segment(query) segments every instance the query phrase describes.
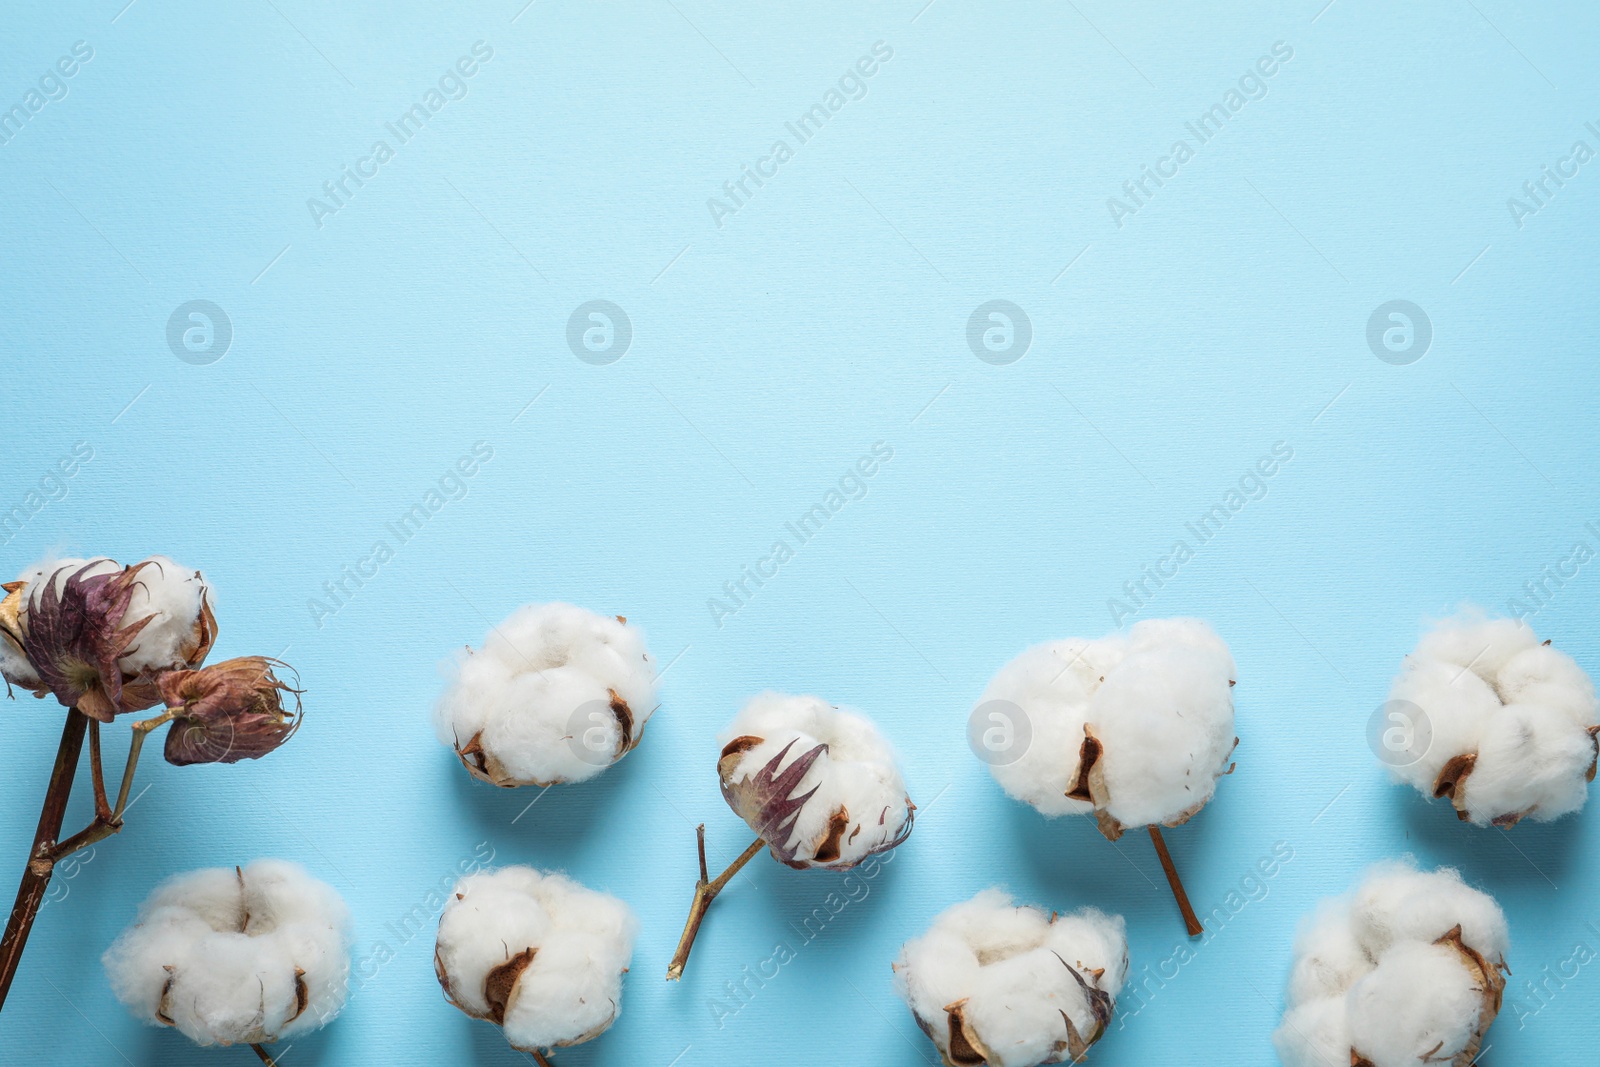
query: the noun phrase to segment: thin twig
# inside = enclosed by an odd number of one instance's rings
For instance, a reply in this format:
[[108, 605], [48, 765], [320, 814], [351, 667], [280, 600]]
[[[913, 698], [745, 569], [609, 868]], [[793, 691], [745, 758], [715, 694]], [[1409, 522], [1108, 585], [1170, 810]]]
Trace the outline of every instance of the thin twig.
[[725, 870], [713, 881], [708, 882], [704, 848], [704, 823], [697, 827], [701, 877], [697, 883], [689, 915], [682, 936], [667, 971], [667, 980], [671, 981], [680, 979], [707, 910], [714, 899], [733, 877], [765, 846], [766, 842], [759, 837]]
[[55, 862], [81, 849], [105, 839], [119, 832], [123, 825], [122, 818], [125, 811], [143, 744], [152, 731], [172, 720], [182, 709], [167, 709], [163, 714], [133, 723], [128, 759], [125, 766], [116, 805], [109, 813], [103, 816], [99, 814], [89, 826], [49, 850], [49, 858]]
[[1194, 911], [1160, 831], [1159, 827], [1151, 823], [1147, 828], [1165, 874], [1180, 910], [1188, 933], [1191, 937], [1200, 935], [1204, 929]]
[[48, 853], [59, 835], [81, 751], [88, 719], [74, 708], [68, 708], [57, 755], [45, 796], [34, 842], [0, 946], [0, 1008], [4, 1003], [54, 870], [54, 860]]
[[111, 809], [107, 796], [105, 785], [101, 754], [100, 721], [91, 719], [88, 725], [92, 779], [94, 794], [94, 808], [97, 819], [109, 816]]
[[267, 1067], [277, 1067], [276, 1063], [270, 1055], [260, 1044], [252, 1043], [250, 1047]]
[[528, 1051], [530, 1055], [541, 1067], [552, 1067], [551, 1061], [541, 1052], [535, 1048]]

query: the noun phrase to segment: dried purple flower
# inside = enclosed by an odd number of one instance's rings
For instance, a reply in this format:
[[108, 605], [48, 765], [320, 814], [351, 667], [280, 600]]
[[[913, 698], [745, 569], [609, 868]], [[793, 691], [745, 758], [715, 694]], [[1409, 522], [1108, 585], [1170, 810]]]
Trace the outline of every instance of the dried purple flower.
[[145, 690], [124, 693], [124, 677], [117, 661], [125, 654], [140, 631], [155, 617], [148, 616], [124, 627], [123, 620], [142, 564], [116, 571], [100, 571], [98, 563], [88, 563], [58, 582], [53, 574], [44, 583], [44, 589], [31, 597], [27, 609], [23, 648], [45, 687], [53, 693], [59, 702], [101, 722], [110, 722], [116, 713], [140, 710], [156, 703]]
[[[279, 680], [273, 668], [288, 666], [280, 661], [258, 656], [236, 658], [195, 670], [170, 671], [159, 675], [157, 681], [161, 696], [176, 719], [167, 734], [164, 753], [167, 761], [178, 766], [199, 763], [229, 763], [261, 757], [279, 747], [297, 730], [301, 720], [300, 690]], [[292, 712], [284, 707], [285, 692], [295, 698]]]
[[[0, 656], [8, 680], [32, 689], [36, 695], [53, 694], [59, 702], [101, 722], [110, 722], [115, 715], [151, 707], [161, 700], [154, 678], [160, 670], [199, 666], [216, 638], [216, 623], [208, 602], [206, 583], [197, 573], [186, 580], [177, 565], [162, 557], [155, 557], [125, 568], [108, 559], [73, 561], [50, 571], [36, 570], [28, 582], [6, 584], [7, 597], [0, 605], [0, 630], [5, 636]], [[137, 619], [129, 619], [130, 607], [136, 604]], [[13, 653], [13, 645], [23, 653], [20, 662]]]

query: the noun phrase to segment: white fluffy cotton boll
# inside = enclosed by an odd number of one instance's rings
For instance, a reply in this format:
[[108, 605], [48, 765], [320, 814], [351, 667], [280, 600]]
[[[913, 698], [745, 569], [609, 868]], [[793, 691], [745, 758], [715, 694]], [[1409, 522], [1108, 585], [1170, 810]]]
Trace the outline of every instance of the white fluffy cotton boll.
[[144, 673], [190, 666], [196, 648], [202, 640], [201, 627], [215, 627], [214, 621], [208, 618], [215, 605], [215, 597], [209, 584], [198, 570], [183, 567], [166, 556], [154, 555], [140, 562], [141, 569], [125, 617], [127, 623], [151, 617], [151, 621], [141, 630], [127, 654], [119, 661], [130, 673]]
[[655, 664], [638, 629], [619, 617], [601, 616], [564, 603], [522, 607], [488, 634], [482, 650], [466, 649], [456, 659], [452, 676], [434, 711], [437, 737], [455, 750], [465, 767], [475, 776], [501, 786], [579, 782], [594, 777], [635, 747], [656, 707]]
[[[168, 557], [156, 555], [140, 561], [138, 577], [122, 619], [124, 628], [148, 619], [118, 663], [124, 675], [131, 676], [198, 666], [215, 637], [214, 593], [200, 572], [180, 566]], [[26, 630], [30, 604], [52, 583], [58, 596], [70, 577], [81, 571], [84, 578], [117, 572], [122, 566], [109, 558], [84, 559], [51, 557], [27, 567], [16, 579], [22, 585], [14, 602], [17, 625]], [[17, 684], [35, 688], [40, 684], [37, 676], [13, 641], [0, 638], [0, 672]]]
[[1492, 897], [1465, 884], [1458, 872], [1450, 867], [1421, 872], [1407, 861], [1387, 861], [1370, 866], [1359, 886], [1341, 903], [1351, 931], [1369, 957], [1375, 961], [1394, 944], [1412, 941], [1432, 943], [1445, 935], [1455, 926], [1461, 925], [1463, 941], [1490, 960], [1503, 960], [1509, 949], [1509, 932], [1503, 913]]
[[718, 738], [724, 745], [717, 767], [726, 801], [768, 845], [774, 857], [792, 867], [845, 869], [857, 865], [871, 855], [898, 846], [911, 831], [915, 806], [909, 799], [891, 747], [871, 721], [856, 712], [829, 704], [817, 697], [764, 693], [750, 700]]
[[1302, 926], [1295, 947], [1295, 958], [1289, 981], [1289, 1003], [1302, 1004], [1340, 995], [1373, 968], [1373, 958], [1363, 946], [1355, 931], [1349, 903], [1342, 899], [1323, 901], [1311, 919]]
[[1427, 748], [1414, 763], [1390, 766], [1395, 777], [1431, 797], [1449, 796], [1461, 819], [1507, 827], [1525, 818], [1548, 821], [1582, 808], [1595, 773], [1600, 710], [1591, 679], [1569, 656], [1541, 642], [1527, 625], [1512, 619], [1488, 619], [1471, 609], [1435, 625], [1406, 660], [1390, 691], [1390, 702], [1406, 702], [1421, 710], [1431, 738]]
[[273, 1042], [323, 1026], [342, 1010], [348, 983], [350, 938], [348, 909], [338, 893], [294, 864], [279, 860], [259, 860], [242, 868], [200, 870], [169, 878], [142, 904], [136, 920], [104, 954], [103, 961], [116, 996], [143, 1022], [174, 1027], [200, 1045]]
[[614, 897], [587, 888], [558, 873], [542, 873], [529, 867], [510, 867], [471, 875], [459, 881], [441, 916], [435, 955], [435, 971], [448, 1001], [468, 1015], [501, 1025], [509, 1042], [520, 1051], [533, 1051], [577, 1044], [592, 1039], [611, 1026], [620, 1011], [622, 977], [630, 963], [637, 922], [629, 906]]
[[1232, 697], [1235, 665], [1226, 644], [1205, 622], [1193, 619], [1156, 619], [1139, 622], [1129, 632], [1094, 641], [1075, 639], [1047, 643], [1028, 649], [998, 671], [980, 699], [979, 707], [997, 701], [1016, 706], [1026, 718], [1031, 740], [1019, 757], [990, 761], [991, 772], [1007, 793], [1050, 815], [1096, 812], [1103, 832], [1114, 839], [1127, 827], [1182, 824], [1211, 799], [1219, 777], [1231, 771], [1230, 757], [1236, 743]]
[[1014, 905], [1010, 896], [996, 887], [943, 912], [924, 935], [905, 943], [894, 966], [896, 989], [951, 1067], [1024, 1067], [1079, 1059], [1106, 1031], [1127, 971], [1127, 948], [1123, 918], [1088, 908], [1067, 916]]
[[1405, 861], [1376, 864], [1350, 894], [1323, 903], [1297, 935], [1284, 1018], [1273, 1039], [1285, 1067], [1413, 1067], [1420, 1062], [1471, 1064], [1501, 1004], [1509, 935], [1503, 914], [1490, 896], [1465, 885], [1454, 870], [1419, 871]]
[[1478, 977], [1461, 963], [1461, 957], [1453, 946], [1403, 941], [1384, 955], [1375, 969], [1358, 981], [1346, 996], [1348, 1026], [1359, 1044], [1359, 1052], [1377, 1067], [1410, 1067], [1423, 1062], [1451, 1062], [1470, 1044], [1475, 1055], [1478, 1045], [1476, 1030], [1484, 1004], [1484, 991], [1477, 986]]
[[1286, 1012], [1273, 1040], [1281, 1061], [1287, 1067], [1346, 1067], [1350, 1062], [1351, 1037], [1345, 1000], [1339, 997], [1307, 1002]]

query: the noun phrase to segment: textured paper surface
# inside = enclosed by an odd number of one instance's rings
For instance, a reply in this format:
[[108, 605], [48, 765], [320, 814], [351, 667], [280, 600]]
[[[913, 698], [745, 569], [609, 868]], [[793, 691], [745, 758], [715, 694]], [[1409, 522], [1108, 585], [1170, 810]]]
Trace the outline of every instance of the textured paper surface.
[[[1600, 15], [1582, 3], [1070, 4], [713, 5], [709, 3], [213, 4], [114, 0], [85, 4], [11, 3], [0, 20], [0, 107], [25, 107], [0, 146], [0, 349], [7, 372], [0, 510], [25, 506], [0, 551], [8, 575], [49, 551], [173, 555], [216, 582], [221, 656], [283, 653], [307, 685], [305, 729], [270, 758], [233, 767], [144, 767], [126, 829], [56, 881], [0, 1024], [0, 1063], [246, 1064], [248, 1050], [204, 1050], [132, 1021], [112, 998], [97, 958], [160, 877], [270, 855], [299, 860], [350, 900], [361, 977], [344, 1017], [283, 1055], [284, 1066], [521, 1062], [494, 1030], [449, 1008], [432, 977], [430, 893], [475, 856], [560, 868], [633, 904], [643, 927], [618, 1026], [560, 1064], [927, 1063], [935, 1054], [891, 989], [890, 960], [942, 908], [996, 882], [1046, 907], [1121, 910], [1145, 1003], [1126, 998], [1092, 1062], [1269, 1064], [1295, 921], [1374, 860], [1410, 851], [1496, 894], [1511, 920], [1513, 978], [1484, 1063], [1576, 1063], [1591, 1047], [1600, 980], [1573, 950], [1600, 951], [1595, 813], [1506, 832], [1471, 828], [1385, 779], [1364, 732], [1422, 621], [1469, 599], [1499, 611], [1531, 581], [1548, 583], [1533, 625], [1591, 671], [1600, 668], [1600, 562], [1553, 583], [1579, 540], [1600, 551], [1592, 455], [1599, 160], [1555, 186], [1540, 168], [1572, 170], [1575, 140], [1600, 151], [1593, 65]], [[1192, 952], [1147, 840], [1103, 841], [1089, 820], [1048, 821], [1004, 797], [964, 741], [967, 713], [994, 669], [1033, 641], [1104, 633], [1148, 565], [1171, 575], [1130, 618], [1197, 613], [1230, 641], [1238, 661], [1238, 769], [1199, 818], [1166, 836], [1201, 916], [1230, 908]], [[873, 714], [898, 747], [919, 818], [912, 838], [845, 908], [845, 880], [756, 860], [715, 904], [681, 986], [661, 980], [692, 895], [695, 822], [724, 862], [749, 840], [716, 791], [716, 731], [763, 687], [815, 693]], [[430, 731], [440, 662], [522, 603], [551, 598], [630, 618], [665, 666], [661, 707], [638, 750], [592, 784], [502, 792], [470, 779]], [[0, 876], [9, 895], [30, 843], [61, 714], [25, 695], [1, 709]], [[1416, 304], [1432, 329], [1421, 359], [1385, 347], [1368, 340], [1369, 318], [1391, 300]], [[398, 523], [481, 441], [493, 456], [402, 539]], [[94, 456], [32, 513], [29, 495], [80, 441]], [[93, 49], [56, 98], [25, 102], [80, 40]], [[1023, 309], [1028, 351], [1007, 363], [1021, 320], [970, 318], [995, 299]], [[790, 528], [833, 490], [840, 506], [803, 540]], [[1172, 167], [1180, 138], [1193, 155], [1133, 201], [1123, 185]], [[1257, 488], [1249, 475], [1280, 441], [1293, 455]], [[349, 567], [368, 576], [337, 606], [323, 590]], [[1187, 128], [1216, 104], [1227, 117], [1204, 143]], [[893, 457], [858, 482], [847, 478], [880, 441]], [[416, 103], [427, 116], [404, 143], [388, 129]], [[1187, 529], [1217, 505], [1227, 517], [1204, 543]], [[88, 820], [88, 777], [80, 778], [68, 829]], [[1251, 874], [1276, 846], [1293, 852], [1268, 880]], [[596, 299], [625, 310], [608, 320], [570, 317]]]

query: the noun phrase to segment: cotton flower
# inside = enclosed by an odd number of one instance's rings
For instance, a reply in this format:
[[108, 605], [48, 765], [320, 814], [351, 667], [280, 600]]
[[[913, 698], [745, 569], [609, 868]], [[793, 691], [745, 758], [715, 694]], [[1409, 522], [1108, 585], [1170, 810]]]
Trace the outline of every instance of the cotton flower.
[[459, 881], [440, 918], [434, 968], [447, 1000], [469, 1016], [498, 1024], [513, 1047], [528, 1053], [592, 1040], [611, 1026], [620, 1012], [622, 976], [628, 970], [638, 923], [632, 910], [617, 898], [587, 888], [559, 873], [543, 873], [523, 865], [472, 874]]
[[1115, 842], [1128, 828], [1147, 828], [1191, 937], [1202, 932], [1158, 827], [1185, 824], [1213, 797], [1219, 777], [1233, 772], [1231, 757], [1236, 745], [1232, 696], [1235, 666], [1226, 643], [1201, 620], [1179, 618], [1143, 620], [1126, 633], [1095, 640], [1075, 638], [1036, 645], [1010, 661], [993, 677], [969, 720], [969, 730], [980, 731], [990, 719], [1004, 729], [1004, 744], [995, 753], [973, 746], [1006, 792], [1050, 816], [1093, 812], [1102, 835]]
[[1219, 777], [1231, 771], [1230, 757], [1236, 744], [1232, 698], [1234, 663], [1226, 644], [1205, 622], [1192, 619], [1163, 619], [1138, 622], [1129, 632], [1097, 640], [1071, 639], [1036, 645], [1009, 662], [993, 677], [978, 706], [1004, 701], [1022, 710], [1031, 730], [1031, 741], [1014, 761], [990, 763], [991, 772], [1008, 794], [1050, 815], [1094, 812], [1103, 835], [1114, 841], [1127, 829], [1150, 825], [1177, 826], [1187, 821], [1211, 799]]
[[1127, 947], [1123, 917], [1088, 908], [1067, 916], [1013, 904], [1010, 895], [995, 887], [943, 912], [924, 935], [905, 944], [894, 967], [896, 988], [949, 1067], [1032, 1067], [1041, 1063], [1080, 1062], [1107, 1029], [1127, 972]]
[[682, 936], [667, 971], [668, 981], [680, 979], [708, 907], [730, 880], [764, 847], [779, 861], [793, 868], [846, 870], [905, 841], [912, 829], [915, 807], [907, 794], [891, 748], [869, 719], [814, 697], [764, 693], [750, 700], [720, 736], [723, 745], [717, 766], [723, 798], [758, 836], [714, 881], [710, 878], [706, 860], [704, 823], [697, 828], [700, 875]]
[[1509, 934], [1504, 916], [1492, 897], [1466, 886], [1453, 868], [1421, 873], [1406, 861], [1374, 865], [1353, 893], [1324, 902], [1298, 932], [1283, 1021], [1273, 1039], [1285, 1067], [1415, 1067], [1422, 1062], [1465, 1066], [1472, 1063], [1501, 1005]]
[[888, 744], [868, 719], [813, 697], [766, 693], [751, 699], [718, 739], [725, 743], [717, 766], [723, 795], [732, 808], [764, 840], [775, 858], [794, 868], [825, 867], [847, 870], [875, 853], [899, 846], [911, 831], [914, 809]]
[[136, 920], [102, 957], [115, 995], [137, 1017], [150, 1024], [175, 1027], [199, 1045], [262, 1044], [317, 1029], [337, 1016], [345, 1000], [350, 959], [349, 912], [339, 893], [290, 862], [263, 858], [242, 868], [203, 869], [176, 876], [162, 883], [141, 906]]
[[[283, 744], [300, 726], [299, 690], [279, 680], [273, 670], [287, 665], [264, 656], [240, 657], [195, 670], [169, 671], [157, 677], [159, 692], [176, 719], [167, 734], [164, 756], [175, 765], [222, 762], [229, 763], [261, 757]], [[283, 696], [286, 692], [296, 698], [293, 712], [284, 708]]]
[[0, 606], [0, 669], [8, 681], [43, 695], [47, 692], [92, 718], [109, 723], [115, 714], [151, 707], [159, 698], [153, 678], [161, 671], [199, 666], [216, 638], [216, 625], [210, 604], [210, 587], [199, 572], [183, 568], [164, 556], [154, 556], [126, 568], [108, 559], [47, 561], [26, 569], [16, 582], [5, 583], [6, 599]]
[[[217, 635], [210, 586], [202, 575], [160, 555], [126, 567], [108, 558], [46, 560], [26, 569], [17, 581], [0, 585], [0, 668], [8, 687], [19, 684], [41, 698], [50, 693], [67, 710], [34, 844], [4, 937], [6, 951], [0, 954], [0, 1007], [10, 988], [30, 932], [56, 867], [76, 852], [109, 838], [122, 828], [141, 751], [151, 732], [170, 724], [165, 755], [172, 763], [229, 762], [267, 754], [292, 735], [299, 722], [298, 699], [292, 713], [284, 707], [283, 693], [299, 696], [299, 690], [280, 681], [273, 671], [288, 665], [261, 657], [244, 657], [202, 669]], [[165, 703], [165, 711], [133, 722], [120, 785], [112, 793], [105, 777], [102, 730], [119, 715]], [[63, 833], [67, 800], [80, 759], [87, 752], [95, 799], [91, 823], [75, 833]]]
[[435, 728], [440, 740], [454, 749], [464, 766], [476, 777], [500, 786], [547, 785], [583, 781], [596, 776], [634, 748], [656, 707], [655, 662], [646, 649], [642, 635], [621, 617], [600, 616], [565, 603], [522, 607], [489, 633], [481, 650], [467, 649], [457, 657], [453, 678], [435, 708]]
[[1516, 619], [1489, 619], [1470, 611], [1441, 622], [1421, 639], [1393, 684], [1386, 709], [1422, 709], [1402, 718], [1420, 718], [1431, 736], [1419, 758], [1406, 764], [1390, 763], [1393, 775], [1431, 797], [1449, 797], [1462, 821], [1508, 827], [1525, 817], [1544, 822], [1581, 809], [1595, 774], [1600, 712], [1592, 682], [1571, 657], [1539, 641], [1531, 629]]

